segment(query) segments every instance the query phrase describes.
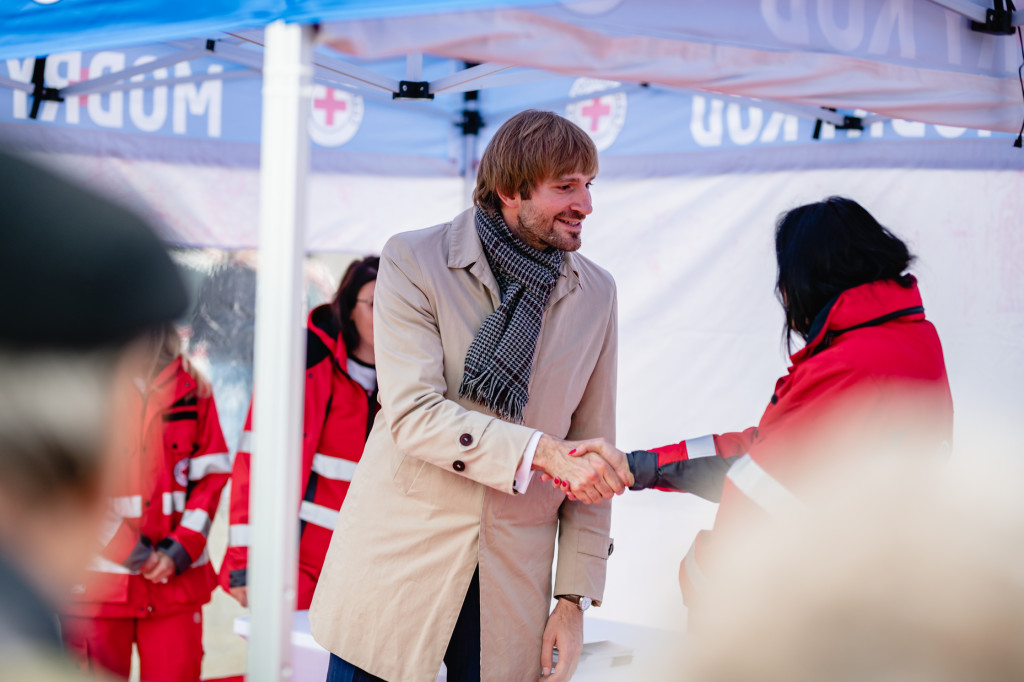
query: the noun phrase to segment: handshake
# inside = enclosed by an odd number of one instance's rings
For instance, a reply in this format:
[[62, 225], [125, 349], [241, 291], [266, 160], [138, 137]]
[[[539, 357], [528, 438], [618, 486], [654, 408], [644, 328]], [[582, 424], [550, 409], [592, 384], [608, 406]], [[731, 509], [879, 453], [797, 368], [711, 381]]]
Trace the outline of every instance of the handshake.
[[602, 438], [582, 441], [564, 441], [544, 434], [538, 443], [531, 469], [542, 471], [541, 481], [551, 481], [553, 486], [564, 491], [568, 498], [586, 503], [595, 503], [621, 493], [635, 482], [628, 464], [626, 455]]

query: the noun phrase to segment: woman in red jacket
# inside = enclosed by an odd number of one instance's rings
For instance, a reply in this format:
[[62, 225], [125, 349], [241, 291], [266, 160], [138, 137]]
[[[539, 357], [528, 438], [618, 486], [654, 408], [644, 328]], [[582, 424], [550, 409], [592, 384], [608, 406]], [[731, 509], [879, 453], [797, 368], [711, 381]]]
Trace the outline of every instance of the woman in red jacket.
[[[691, 492], [720, 503], [714, 531], [702, 531], [681, 566], [680, 583], [689, 606], [715, 572], [715, 547], [729, 543], [764, 518], [784, 516], [820, 498], [824, 491], [808, 489], [802, 482], [805, 476], [831, 467], [868, 466], [871, 456], [923, 456], [948, 452], [952, 438], [953, 407], [939, 338], [933, 325], [926, 320], [915, 277], [904, 273], [913, 258], [905, 245], [853, 200], [835, 197], [801, 207], [784, 214], [776, 227], [777, 291], [786, 315], [786, 338], [799, 337], [805, 345], [792, 355], [788, 374], [778, 380], [759, 424], [742, 432], [710, 435], [627, 455], [636, 490], [651, 488]], [[590, 449], [611, 448], [606, 443], [593, 443]]]
[[102, 550], [92, 560], [89, 580], [75, 588], [70, 605], [61, 620], [67, 645], [88, 667], [105, 670], [127, 679], [129, 675], [133, 642], [138, 650], [142, 681], [176, 681], [199, 680], [202, 656], [202, 605], [208, 602], [217, 580], [206, 547], [211, 523], [230, 472], [230, 461], [209, 384], [182, 358], [180, 336], [169, 322], [150, 335], [151, 372], [135, 379], [137, 391], [130, 391], [126, 414], [139, 415], [135, 430], [121, 435], [118, 446], [123, 452], [123, 467], [114, 484], [101, 541]]
[[[311, 311], [308, 322], [302, 460], [302, 499], [298, 513], [300, 528], [297, 609], [308, 609], [320, 574], [336, 520], [377, 411], [377, 389], [373, 340], [373, 302], [379, 257], [369, 256], [352, 264], [347, 270], [332, 301]], [[230, 505], [229, 544], [220, 573], [220, 584], [243, 605], [247, 607], [247, 564], [249, 540], [250, 478], [252, 413], [251, 405], [233, 466]]]

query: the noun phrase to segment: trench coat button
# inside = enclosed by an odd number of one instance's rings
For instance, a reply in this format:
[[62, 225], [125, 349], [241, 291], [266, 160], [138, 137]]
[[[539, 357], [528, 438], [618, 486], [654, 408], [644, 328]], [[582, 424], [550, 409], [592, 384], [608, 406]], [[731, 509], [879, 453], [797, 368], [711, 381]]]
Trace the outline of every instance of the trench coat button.
[[614, 544], [612, 541], [609, 545], [608, 552], [608, 553], [609, 558], [612, 554], [614, 550]]
[[453, 469], [458, 472], [463, 472], [465, 468], [465, 464], [462, 460], [457, 460], [453, 462]]
[[755, 438], [758, 438], [759, 436], [759, 429], [757, 428], [755, 428], [753, 434]]
[[473, 443], [473, 439], [472, 435], [468, 433], [463, 433], [460, 437], [459, 441], [462, 446], [469, 446]]
[[771, 404], [777, 404], [778, 401], [778, 397], [774, 392], [771, 398]]

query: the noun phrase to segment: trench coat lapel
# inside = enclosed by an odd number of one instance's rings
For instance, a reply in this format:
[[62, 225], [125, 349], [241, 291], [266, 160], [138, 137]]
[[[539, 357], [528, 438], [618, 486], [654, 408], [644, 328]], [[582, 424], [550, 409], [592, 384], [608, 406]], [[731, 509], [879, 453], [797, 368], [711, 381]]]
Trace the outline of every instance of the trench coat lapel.
[[[475, 228], [475, 208], [466, 211], [456, 217], [452, 224], [449, 243], [448, 267], [454, 269], [461, 269], [469, 267], [469, 272], [473, 275], [490, 291], [494, 309], [500, 304], [500, 287], [491, 269], [483, 251], [483, 247]], [[563, 259], [558, 280], [545, 308], [549, 308], [574, 290], [580, 283], [573, 253], [566, 252]]]
[[492, 312], [501, 304], [500, 287], [491, 269], [483, 251], [483, 247], [475, 227], [475, 208], [470, 208], [457, 216], [453, 221], [449, 240], [448, 267], [454, 269], [463, 269], [468, 267], [470, 273], [474, 276], [487, 288], [491, 295], [492, 305]]
[[545, 307], [547, 309], [551, 308], [560, 300], [569, 294], [580, 285], [579, 275], [575, 263], [575, 255], [571, 252], [565, 252], [563, 259], [559, 277]]

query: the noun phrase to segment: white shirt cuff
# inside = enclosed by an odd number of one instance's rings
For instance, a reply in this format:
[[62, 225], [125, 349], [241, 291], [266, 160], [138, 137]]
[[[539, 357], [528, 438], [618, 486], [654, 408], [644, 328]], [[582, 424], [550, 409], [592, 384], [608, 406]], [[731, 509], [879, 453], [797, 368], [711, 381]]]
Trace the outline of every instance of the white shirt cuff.
[[514, 492], [521, 494], [525, 493], [532, 479], [532, 464], [540, 438], [543, 435], [541, 431], [535, 431], [533, 435], [528, 443], [523, 456], [521, 464], [515, 475], [513, 487]]

